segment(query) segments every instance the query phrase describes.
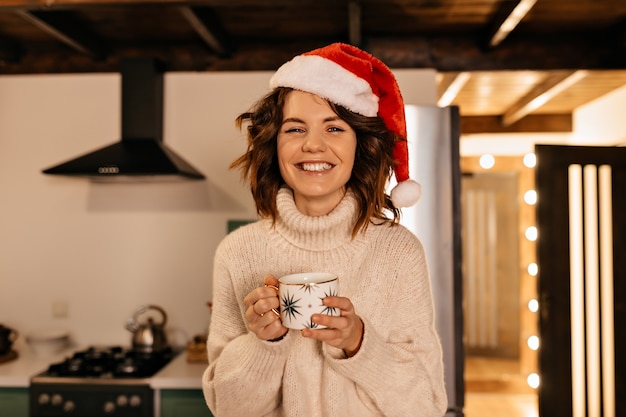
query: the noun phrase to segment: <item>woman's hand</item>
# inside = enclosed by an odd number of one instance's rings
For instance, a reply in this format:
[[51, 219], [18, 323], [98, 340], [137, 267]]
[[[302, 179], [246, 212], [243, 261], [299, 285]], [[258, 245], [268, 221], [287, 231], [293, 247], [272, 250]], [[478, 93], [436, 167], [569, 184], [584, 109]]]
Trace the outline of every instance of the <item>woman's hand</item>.
[[314, 314], [311, 319], [313, 323], [326, 326], [326, 329], [302, 329], [302, 336], [319, 340], [337, 348], [342, 349], [348, 357], [354, 356], [360, 348], [363, 336], [364, 328], [362, 320], [355, 312], [352, 302], [347, 297], [327, 297], [322, 301], [325, 306], [338, 308], [340, 311], [340, 316], [331, 316], [319, 314]]
[[287, 333], [288, 329], [283, 326], [280, 318], [278, 293], [277, 289], [278, 283], [278, 279], [271, 275], [264, 277], [264, 286], [256, 288], [252, 291], [244, 298], [245, 314], [248, 329], [255, 334], [260, 340], [274, 340], [283, 336]]

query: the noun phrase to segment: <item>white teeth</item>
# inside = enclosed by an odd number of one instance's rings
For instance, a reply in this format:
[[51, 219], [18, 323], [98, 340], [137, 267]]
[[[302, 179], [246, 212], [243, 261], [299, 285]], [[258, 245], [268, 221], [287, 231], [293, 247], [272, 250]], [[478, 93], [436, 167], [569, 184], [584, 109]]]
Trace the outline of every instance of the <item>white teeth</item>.
[[320, 172], [323, 171], [328, 170], [332, 168], [332, 165], [328, 163], [323, 162], [321, 163], [305, 163], [301, 164], [302, 169], [306, 171]]

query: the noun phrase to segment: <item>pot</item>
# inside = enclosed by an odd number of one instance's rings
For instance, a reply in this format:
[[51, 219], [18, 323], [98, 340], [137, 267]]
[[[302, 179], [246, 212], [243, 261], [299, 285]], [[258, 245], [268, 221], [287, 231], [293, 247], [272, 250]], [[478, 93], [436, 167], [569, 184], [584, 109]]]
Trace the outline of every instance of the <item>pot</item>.
[[[140, 307], [134, 314], [132, 318], [127, 321], [126, 329], [133, 333], [132, 338], [132, 346], [133, 350], [142, 353], [158, 353], [168, 348], [168, 343], [164, 327], [167, 320], [167, 316], [165, 312], [161, 307], [154, 305], [146, 305]], [[140, 316], [149, 311], [157, 311], [161, 317], [160, 322], [156, 322], [149, 314], [146, 321], [140, 322]]]
[[13, 329], [0, 324], [0, 356], [11, 352], [13, 344], [17, 338], [19, 334], [16, 330]]

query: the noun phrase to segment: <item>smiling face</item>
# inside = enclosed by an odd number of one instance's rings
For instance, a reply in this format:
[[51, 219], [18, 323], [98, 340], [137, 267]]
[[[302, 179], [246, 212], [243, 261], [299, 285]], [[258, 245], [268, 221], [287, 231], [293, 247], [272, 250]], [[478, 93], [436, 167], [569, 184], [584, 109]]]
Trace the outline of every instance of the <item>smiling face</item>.
[[285, 182], [293, 189], [296, 207], [303, 213], [312, 216], [319, 216], [327, 214], [339, 203], [345, 193], [345, 186], [350, 178], [354, 163], [357, 141], [355, 131], [344, 121], [337, 116], [326, 101], [312, 94], [294, 90], [287, 96], [283, 110], [283, 119], [277, 140], [277, 150], [280, 172]]

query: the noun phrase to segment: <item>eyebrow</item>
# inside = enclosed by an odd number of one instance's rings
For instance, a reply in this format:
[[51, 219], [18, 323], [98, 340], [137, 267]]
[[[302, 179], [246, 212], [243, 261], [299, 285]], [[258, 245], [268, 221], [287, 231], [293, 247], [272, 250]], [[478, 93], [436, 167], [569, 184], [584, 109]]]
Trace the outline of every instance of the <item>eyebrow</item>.
[[[299, 123], [305, 123], [304, 120], [300, 119], [296, 117], [291, 117], [283, 120], [282, 123], [283, 124], [290, 122]], [[323, 120], [324, 122], [328, 122], [337, 121], [337, 120], [344, 121], [338, 116], [331, 116], [333, 117], [328, 117]]]

